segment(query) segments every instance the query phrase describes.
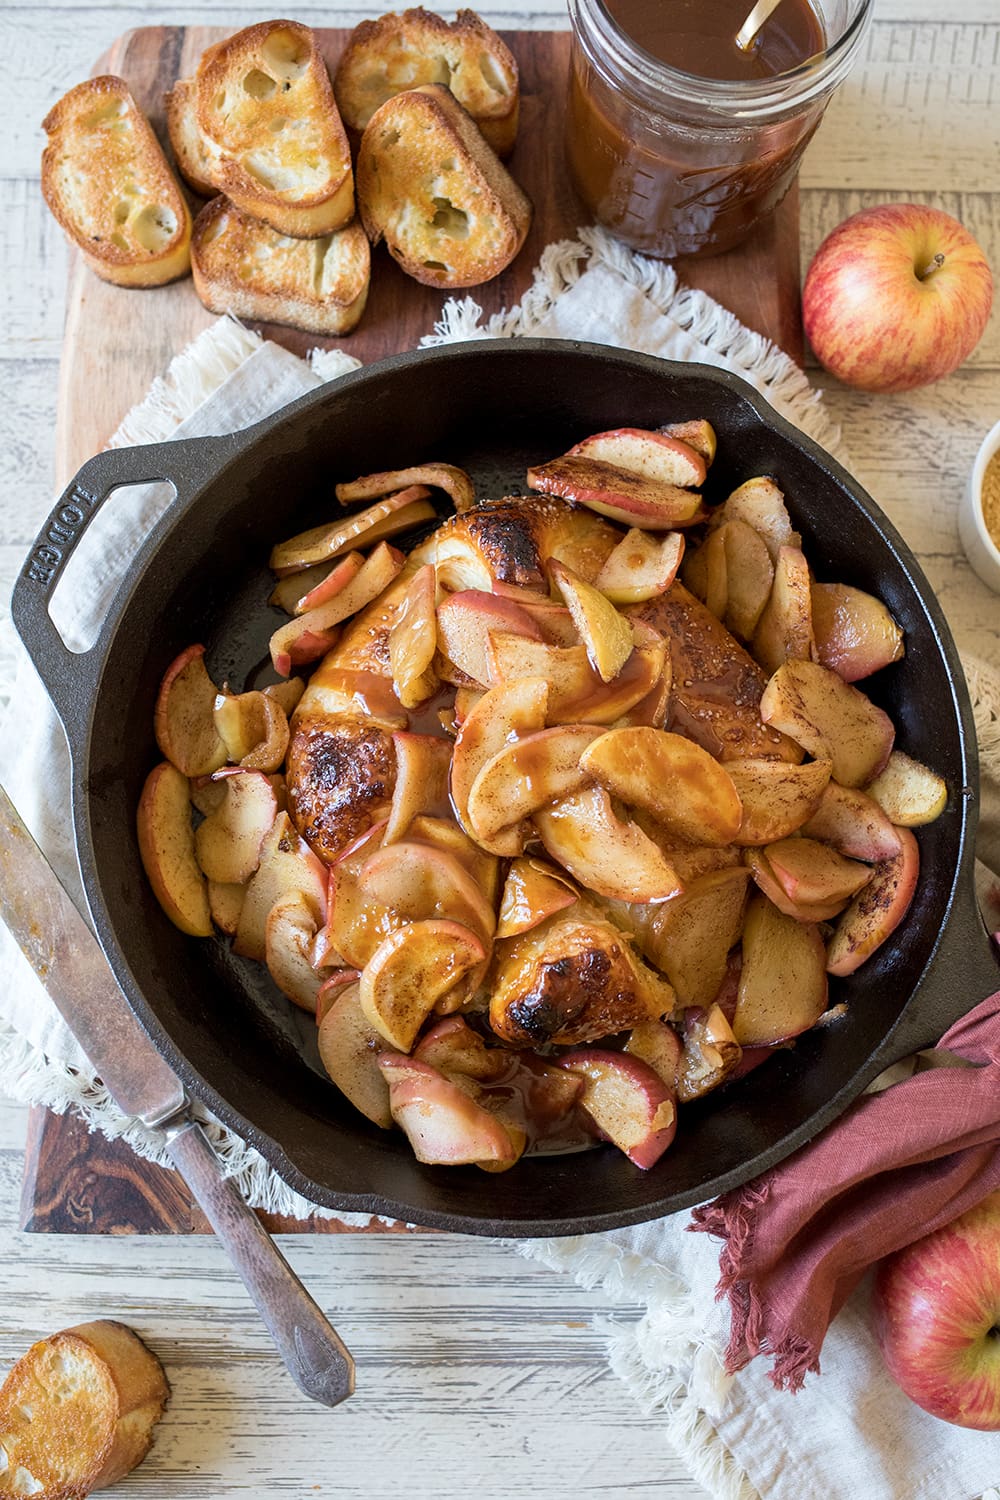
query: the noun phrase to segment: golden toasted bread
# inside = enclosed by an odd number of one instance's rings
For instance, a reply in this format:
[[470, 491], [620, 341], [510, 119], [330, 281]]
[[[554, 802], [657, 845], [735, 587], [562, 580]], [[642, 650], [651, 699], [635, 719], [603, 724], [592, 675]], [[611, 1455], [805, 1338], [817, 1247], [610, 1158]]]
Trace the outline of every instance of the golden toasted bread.
[[407, 273], [424, 284], [445, 287], [470, 287], [494, 278], [512, 261], [524, 242], [531, 220], [531, 202], [510, 176], [465, 110], [444, 85], [432, 84], [394, 96], [376, 111], [364, 132], [358, 156], [357, 177], [359, 209], [371, 242], [384, 239], [391, 255]]
[[339, 336], [354, 329], [364, 310], [369, 284], [370, 254], [367, 237], [357, 220], [330, 235], [310, 240], [284, 237], [219, 196], [202, 210], [195, 222], [192, 240], [192, 265], [196, 290], [204, 305], [213, 312], [294, 326], [312, 333]]
[[120, 286], [158, 286], [184, 275], [188, 271], [191, 220], [185, 199], [153, 131], [123, 80], [106, 74], [77, 85], [56, 104], [42, 123], [49, 139], [42, 158], [41, 183], [46, 204], [97, 275]]
[[[194, 81], [195, 125], [174, 132], [175, 146], [183, 133], [181, 152], [197, 176], [208, 181], [242, 210], [264, 221], [280, 233], [307, 238], [325, 236], [349, 222], [355, 212], [350, 150], [325, 65], [312, 30], [298, 23], [280, 20], [254, 24], [204, 53]], [[200, 152], [186, 145], [195, 129], [206, 142]], [[184, 112], [182, 99], [174, 105], [177, 115]]]
[[160, 1361], [130, 1329], [118, 1322], [103, 1320], [78, 1325], [35, 1343], [10, 1371], [0, 1391], [0, 1444], [7, 1460], [0, 1478], [0, 1496], [32, 1497], [36, 1500], [76, 1500], [120, 1480], [145, 1457], [170, 1391]]
[[446, 85], [474, 120], [490, 145], [501, 156], [508, 156], [516, 140], [519, 110], [518, 64], [501, 38], [474, 11], [460, 10], [452, 24], [420, 7], [397, 14], [389, 14], [355, 27], [334, 77], [334, 92], [345, 125], [360, 135], [378, 107], [399, 93], [431, 82]]
[[169, 138], [178, 170], [190, 187], [200, 196], [209, 198], [217, 194], [212, 175], [218, 170], [220, 154], [219, 148], [198, 130], [195, 109], [195, 88], [193, 79], [177, 80], [172, 90], [165, 95], [165, 109]]

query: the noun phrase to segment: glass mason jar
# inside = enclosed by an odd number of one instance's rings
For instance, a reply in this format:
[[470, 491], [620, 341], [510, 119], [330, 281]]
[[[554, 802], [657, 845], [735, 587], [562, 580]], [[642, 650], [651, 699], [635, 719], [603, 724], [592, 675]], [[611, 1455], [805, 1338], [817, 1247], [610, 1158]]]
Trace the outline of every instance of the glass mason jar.
[[573, 184], [595, 220], [638, 251], [661, 258], [720, 253], [742, 241], [779, 203], [794, 180], [801, 157], [835, 88], [843, 81], [855, 57], [869, 21], [873, 0], [812, 0], [825, 40], [825, 49], [788, 72], [745, 82], [698, 77], [663, 64], [631, 39], [612, 18], [601, 0], [568, 0], [573, 31], [567, 124], [567, 158]]

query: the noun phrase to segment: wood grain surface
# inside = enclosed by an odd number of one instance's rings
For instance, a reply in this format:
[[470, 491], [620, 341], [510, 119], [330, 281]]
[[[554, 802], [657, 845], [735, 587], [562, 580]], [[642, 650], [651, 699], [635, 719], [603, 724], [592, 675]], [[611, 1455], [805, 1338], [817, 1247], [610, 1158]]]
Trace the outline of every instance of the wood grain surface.
[[[213, 317], [199, 303], [191, 279], [141, 293], [98, 281], [75, 253], [70, 259], [66, 325], [60, 376], [56, 445], [57, 482], [63, 486], [84, 460], [103, 447], [127, 410], [144, 395], [152, 381]], [[520, 66], [522, 104], [518, 143], [508, 165], [533, 202], [535, 215], [524, 248], [509, 268], [491, 282], [468, 291], [487, 316], [520, 302], [543, 249], [552, 241], [573, 236], [582, 216], [563, 164], [564, 103], [569, 47], [568, 34], [541, 30], [503, 33]], [[794, 189], [776, 215], [741, 248], [713, 260], [683, 264], [681, 275], [731, 308], [745, 324], [769, 336], [801, 361], [802, 339], [798, 300], [799, 242], [797, 195]], [[449, 293], [417, 284], [398, 268], [382, 246], [374, 253], [369, 301], [358, 329], [345, 339], [323, 339], [272, 323], [253, 326], [300, 355], [313, 346], [340, 347], [366, 364], [415, 345], [432, 330]], [[221, 27], [145, 27], [122, 35], [94, 68], [124, 77], [165, 143], [163, 95], [177, 78], [191, 75], [204, 48], [228, 33]], [[329, 67], [334, 68], [350, 32], [343, 29], [321, 29], [317, 32]]]

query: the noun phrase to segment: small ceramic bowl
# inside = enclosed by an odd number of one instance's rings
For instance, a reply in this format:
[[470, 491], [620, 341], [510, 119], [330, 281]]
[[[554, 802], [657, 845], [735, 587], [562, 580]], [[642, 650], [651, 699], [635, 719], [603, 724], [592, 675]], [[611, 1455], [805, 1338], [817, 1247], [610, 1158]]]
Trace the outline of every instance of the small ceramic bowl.
[[959, 528], [962, 544], [971, 566], [982, 581], [995, 591], [1000, 592], [1000, 548], [987, 530], [983, 513], [983, 487], [985, 471], [990, 461], [1000, 450], [1000, 421], [987, 434], [978, 452], [967, 491], [959, 512]]

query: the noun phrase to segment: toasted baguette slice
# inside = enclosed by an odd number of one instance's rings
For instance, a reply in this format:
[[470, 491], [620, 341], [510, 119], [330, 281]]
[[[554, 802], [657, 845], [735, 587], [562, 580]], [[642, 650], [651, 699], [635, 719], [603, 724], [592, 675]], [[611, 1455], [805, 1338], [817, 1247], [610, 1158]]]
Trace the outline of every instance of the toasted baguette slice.
[[373, 244], [384, 238], [391, 255], [407, 273], [424, 284], [453, 288], [478, 285], [495, 277], [513, 260], [523, 244], [531, 222], [532, 206], [485, 140], [470, 117], [444, 85], [432, 84], [394, 96], [376, 111], [365, 130], [358, 155], [358, 199], [365, 228]]
[[195, 80], [177, 80], [172, 90], [165, 95], [165, 105], [168, 134], [178, 170], [190, 187], [201, 197], [212, 198], [216, 193], [213, 177], [219, 170], [220, 151], [218, 147], [199, 131], [195, 111]]
[[357, 220], [328, 236], [310, 240], [282, 236], [219, 196], [203, 209], [195, 221], [192, 242], [192, 265], [197, 293], [209, 311], [293, 326], [311, 333], [338, 336], [350, 333], [361, 317], [368, 294], [370, 255], [368, 240]]
[[131, 1471], [146, 1455], [170, 1391], [160, 1361], [130, 1329], [118, 1322], [103, 1320], [78, 1325], [35, 1343], [13, 1367], [0, 1390], [0, 1443], [8, 1461], [0, 1476], [0, 1496], [33, 1496], [35, 1500], [74, 1500], [112, 1484]]
[[215, 187], [242, 210], [266, 222], [281, 234], [310, 238], [326, 235], [348, 223], [354, 214], [353, 178], [350, 152], [326, 67], [311, 29], [289, 20], [254, 24], [203, 54], [195, 79], [195, 119], [198, 132], [218, 149], [218, 162], [210, 162], [211, 148], [206, 148], [207, 173]]
[[502, 157], [509, 155], [516, 141], [519, 110], [519, 83], [517, 63], [502, 39], [474, 11], [460, 10], [452, 24], [420, 7], [359, 24], [353, 32], [334, 76], [334, 92], [346, 127], [361, 134], [377, 108], [398, 93], [432, 82], [446, 85], [476, 123], [489, 144]]
[[172, 281], [188, 272], [191, 220], [185, 199], [151, 127], [122, 79], [105, 74], [76, 86], [55, 105], [42, 123], [49, 139], [43, 154], [41, 173], [42, 192], [49, 209], [99, 277], [122, 286], [156, 286]]

